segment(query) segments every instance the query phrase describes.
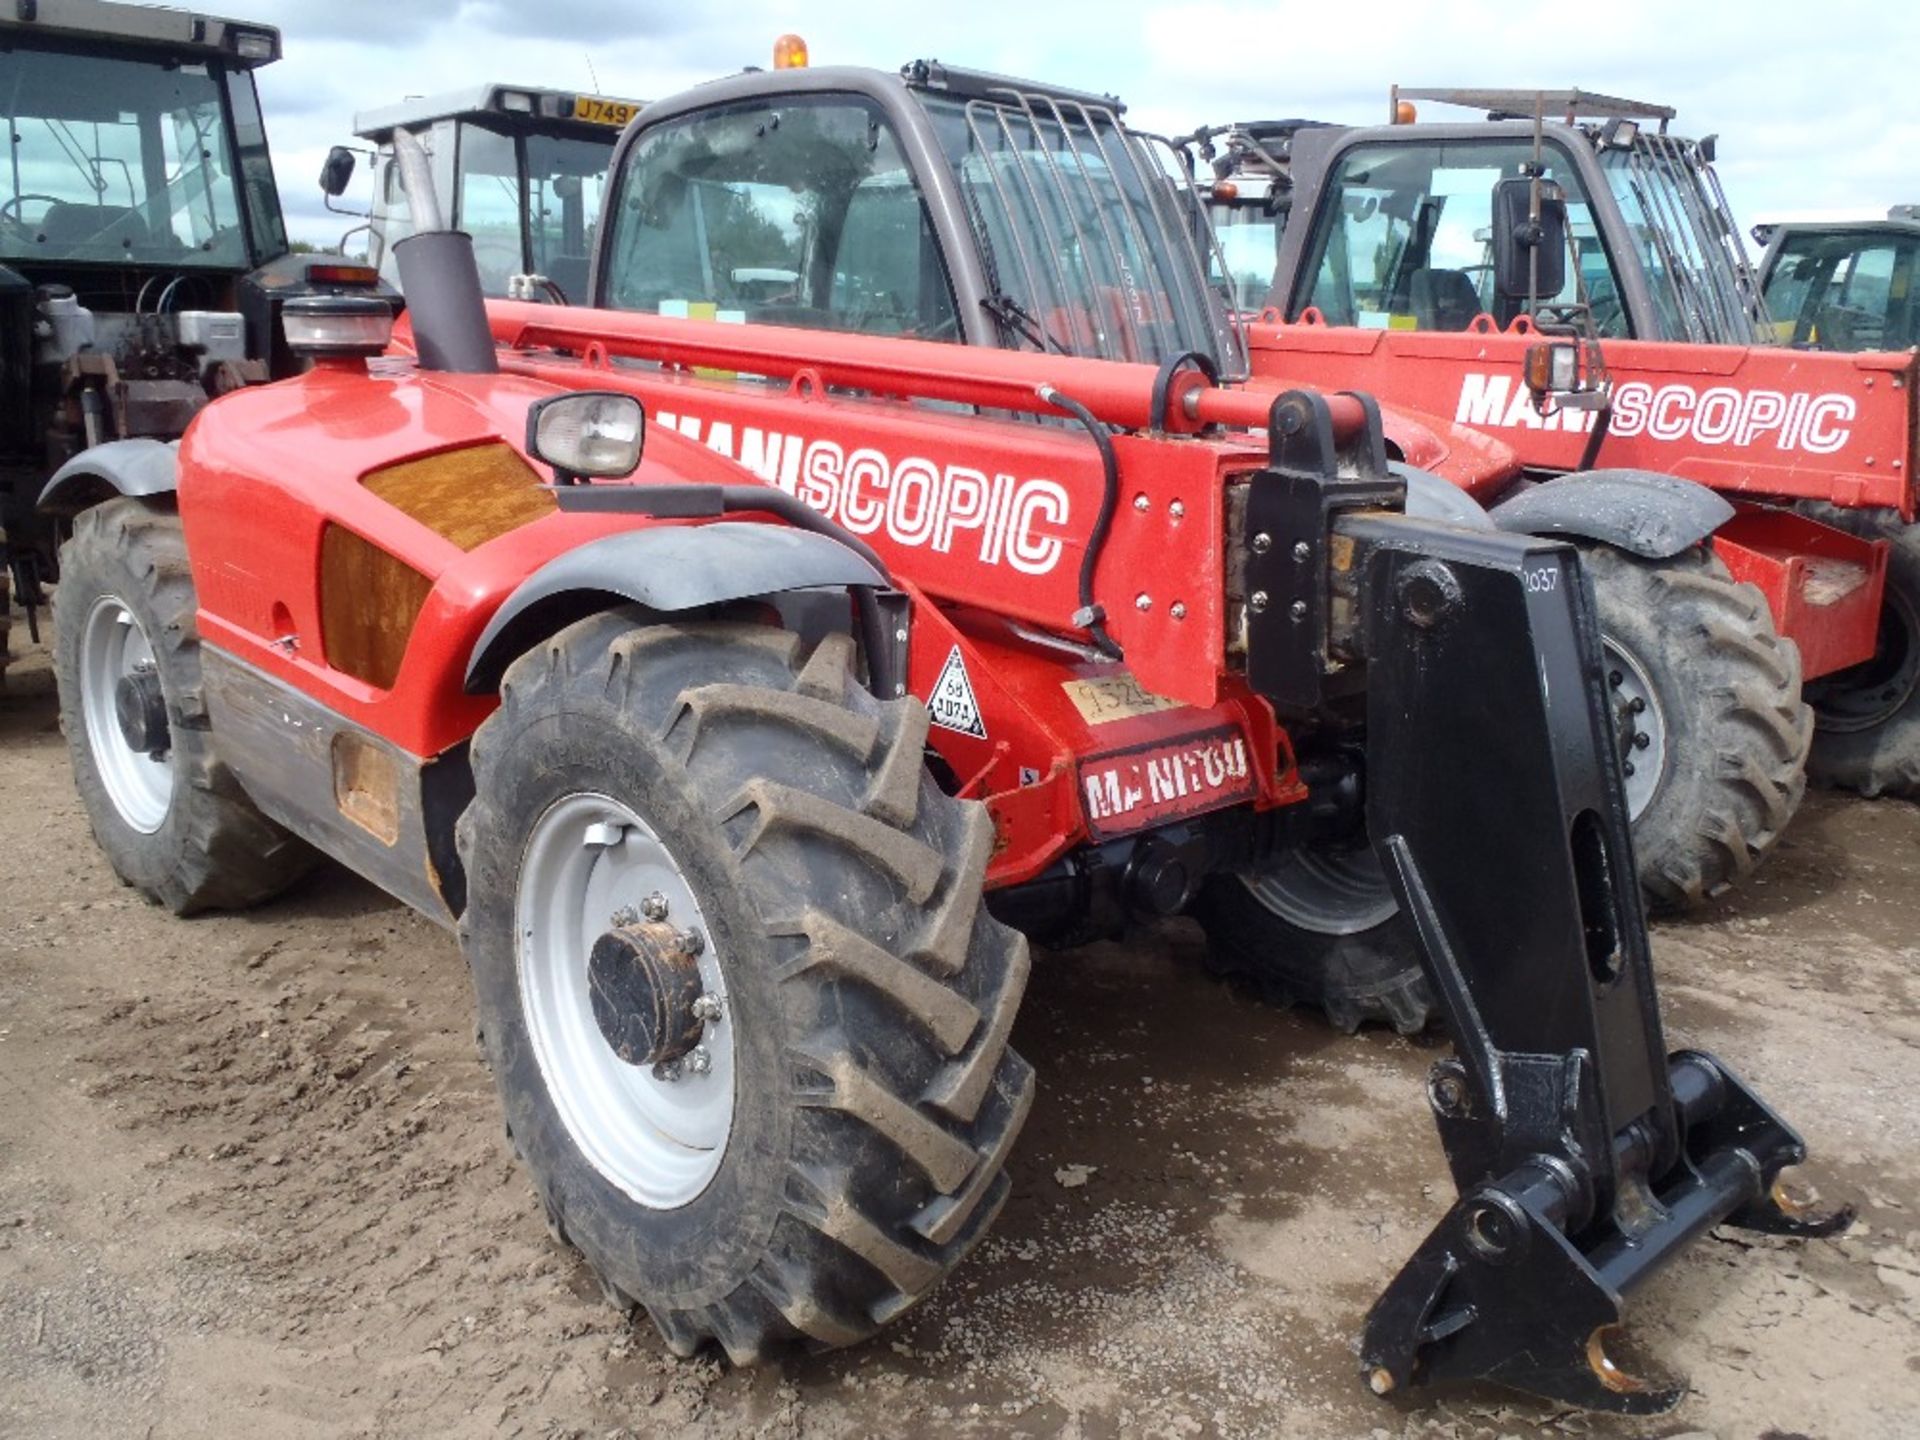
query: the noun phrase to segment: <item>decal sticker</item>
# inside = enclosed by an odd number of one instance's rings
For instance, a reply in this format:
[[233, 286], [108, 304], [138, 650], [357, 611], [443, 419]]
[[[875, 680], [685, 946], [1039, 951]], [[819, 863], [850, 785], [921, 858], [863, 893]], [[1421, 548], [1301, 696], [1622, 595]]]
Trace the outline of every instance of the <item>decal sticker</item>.
[[1183, 707], [1180, 703], [1148, 692], [1128, 673], [1095, 678], [1070, 680], [1062, 683], [1062, 688], [1084, 719], [1092, 726]]
[[[1657, 386], [1637, 380], [1615, 385], [1610, 433], [1621, 438], [1643, 435], [1654, 441], [1745, 448], [1769, 444], [1777, 451], [1832, 455], [1848, 444], [1859, 408], [1849, 394], [1800, 392], [1670, 383]], [[1507, 375], [1472, 372], [1464, 375], [1454, 417], [1458, 423], [1474, 426], [1587, 432], [1597, 412], [1559, 409], [1543, 416], [1534, 408], [1530, 390]]]
[[[660, 410], [649, 414], [649, 424], [669, 428], [738, 463], [861, 536], [882, 534], [895, 545], [977, 557], [979, 562], [1037, 576], [1054, 572], [1066, 554], [1065, 537], [1073, 533], [1069, 491], [1054, 478], [988, 472], [922, 455], [897, 455], [868, 446], [848, 447], [826, 438]], [[692, 318], [704, 318], [697, 305], [688, 311]], [[671, 302], [662, 302], [659, 313], [668, 315]], [[729, 319], [732, 312], [719, 312], [712, 318]]]
[[1019, 785], [1023, 788], [1039, 784], [1042, 777], [1039, 769], [1022, 765], [1019, 769]]
[[1258, 792], [1244, 736], [1230, 728], [1084, 761], [1079, 768], [1086, 815], [1094, 838], [1105, 837], [1250, 800]]
[[931, 722], [942, 727], [983, 740], [988, 737], [984, 722], [964, 664], [960, 648], [957, 644], [952, 650], [927, 701]]

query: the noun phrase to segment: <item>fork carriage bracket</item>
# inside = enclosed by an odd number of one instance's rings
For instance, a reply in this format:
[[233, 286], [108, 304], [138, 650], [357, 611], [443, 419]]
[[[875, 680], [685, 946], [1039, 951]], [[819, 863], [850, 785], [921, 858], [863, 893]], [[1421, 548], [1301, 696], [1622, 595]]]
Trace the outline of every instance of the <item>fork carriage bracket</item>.
[[[1336, 493], [1317, 509], [1329, 525], [1320, 543], [1348, 560], [1327, 577], [1335, 598], [1312, 608], [1332, 619], [1324, 653], [1353, 656], [1366, 668], [1367, 821], [1453, 1037], [1454, 1053], [1432, 1067], [1427, 1094], [1460, 1198], [1372, 1307], [1361, 1349], [1363, 1378], [1380, 1394], [1418, 1383], [1480, 1378], [1586, 1408], [1652, 1414], [1677, 1404], [1685, 1385], [1645, 1383], [1614, 1366], [1603, 1346], [1627, 1293], [1716, 1223], [1799, 1236], [1834, 1233], [1852, 1217], [1798, 1214], [1776, 1184], [1781, 1170], [1806, 1158], [1802, 1139], [1713, 1055], [1665, 1049], [1590, 590], [1571, 546], [1497, 532], [1460, 529], [1342, 503]], [[1334, 464], [1300, 465], [1296, 454], [1283, 483], [1297, 496], [1304, 472], [1317, 468], [1332, 491], [1346, 484]]]

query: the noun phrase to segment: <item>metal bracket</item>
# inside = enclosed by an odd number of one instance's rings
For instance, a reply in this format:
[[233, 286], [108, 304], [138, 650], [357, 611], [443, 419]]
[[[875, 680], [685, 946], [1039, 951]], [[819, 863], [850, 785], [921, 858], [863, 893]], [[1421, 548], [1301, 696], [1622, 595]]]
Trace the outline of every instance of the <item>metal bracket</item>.
[[1329, 697], [1328, 677], [1337, 667], [1332, 605], [1335, 572], [1344, 558], [1333, 535], [1333, 517], [1346, 510], [1403, 508], [1406, 484], [1388, 469], [1379, 409], [1370, 396], [1354, 395], [1366, 422], [1342, 443], [1325, 396], [1297, 389], [1276, 397], [1269, 414], [1269, 465], [1251, 479], [1242, 545], [1246, 549], [1247, 676], [1254, 688], [1279, 708], [1298, 713], [1317, 711]]
[[1427, 1092], [1460, 1198], [1372, 1308], [1362, 1349], [1363, 1375], [1376, 1393], [1446, 1379], [1485, 1379], [1594, 1409], [1647, 1414], [1672, 1407], [1685, 1385], [1642, 1381], [1617, 1367], [1604, 1348], [1626, 1294], [1716, 1223], [1812, 1236], [1842, 1229], [1851, 1215], [1797, 1216], [1782, 1203], [1777, 1177], [1806, 1156], [1803, 1140], [1722, 1063], [1700, 1052], [1666, 1053], [1591, 600], [1575, 549], [1565, 544], [1426, 524], [1400, 515], [1342, 516], [1335, 537], [1354, 546], [1367, 669], [1368, 823], [1453, 1038], [1455, 1054], [1433, 1066]]

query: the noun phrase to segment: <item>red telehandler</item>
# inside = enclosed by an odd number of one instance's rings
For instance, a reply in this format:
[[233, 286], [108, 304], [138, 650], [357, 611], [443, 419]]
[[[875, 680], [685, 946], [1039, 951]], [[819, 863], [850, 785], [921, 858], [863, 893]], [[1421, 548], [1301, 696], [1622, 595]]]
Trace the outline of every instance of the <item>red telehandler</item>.
[[[897, 75], [853, 69], [741, 75], [649, 107], [622, 138], [594, 267], [595, 308], [485, 302], [469, 238], [438, 227], [425, 153], [400, 138], [416, 230], [396, 246], [414, 365], [368, 365], [389, 343], [385, 305], [344, 295], [290, 301], [283, 324], [312, 372], [209, 405], [180, 444], [172, 490], [102, 499], [73, 518], [56, 605], [56, 670], [77, 785], [105, 853], [126, 880], [179, 911], [252, 902], [287, 885], [317, 848], [458, 932], [508, 1126], [555, 1232], [578, 1247], [617, 1304], [642, 1306], [678, 1354], [717, 1341], [735, 1360], [863, 1340], [919, 1299], [974, 1246], [1009, 1194], [1004, 1164], [1033, 1099], [1033, 1072], [1007, 1045], [1030, 964], [1022, 935], [1175, 913], [1205, 880], [1371, 834], [1454, 1036], [1427, 1093], [1461, 1196], [1371, 1310], [1359, 1359], [1374, 1392], [1469, 1377], [1616, 1413], [1664, 1410], [1683, 1390], [1625, 1374], [1604, 1350], [1626, 1294], [1715, 1223], [1813, 1237], [1848, 1221], [1799, 1212], [1778, 1183], [1805, 1145], [1722, 1061], [1665, 1046], [1591, 599], [1577, 551], [1563, 543], [1414, 517], [1369, 398], [1226, 386], [1215, 375], [1232, 334], [1151, 150], [1095, 98], [925, 63]], [[1045, 217], [1109, 227], [1053, 254], [1091, 309], [1035, 308], [959, 258]], [[950, 341], [1069, 324], [1129, 335], [1130, 359], [1000, 351]], [[54, 499], [104, 479], [80, 455], [56, 477]]]
[[[1814, 724], [1808, 767], [1817, 778], [1869, 794], [1920, 795], [1920, 534], [1913, 531], [1919, 363], [1913, 350], [1826, 356], [1781, 346], [1712, 165], [1715, 143], [1671, 134], [1672, 109], [1583, 91], [1396, 90], [1391, 125], [1234, 127], [1259, 139], [1246, 199], [1260, 211], [1234, 240], [1242, 272], [1265, 233], [1273, 267], [1263, 319], [1249, 328], [1254, 372], [1269, 382], [1366, 387], [1409, 422], [1441, 418], [1472, 429], [1497, 448], [1458, 453], [1436, 466], [1488, 505], [1501, 527], [1563, 534], [1583, 544], [1596, 565], [1604, 632], [1665, 726], [1708, 742], [1680, 748], [1722, 756], [1718, 801], [1685, 817], [1727, 850], [1713, 881], [1738, 875], [1743, 822], [1778, 813], [1788, 780], [1782, 718], [1795, 710], [1765, 635], [1744, 621], [1730, 580], [1758, 587], [1777, 633], [1793, 641]], [[1729, 642], [1707, 648], [1635, 644], [1633, 617], [1653, 612], [1664, 636], [1717, 629]], [[1414, 100], [1482, 109], [1484, 120], [1416, 122]], [[1726, 497], [1703, 506], [1697, 492], [1633, 483], [1634, 471], [1685, 478]], [[1227, 211], [1242, 206], [1233, 151], [1212, 183]]]

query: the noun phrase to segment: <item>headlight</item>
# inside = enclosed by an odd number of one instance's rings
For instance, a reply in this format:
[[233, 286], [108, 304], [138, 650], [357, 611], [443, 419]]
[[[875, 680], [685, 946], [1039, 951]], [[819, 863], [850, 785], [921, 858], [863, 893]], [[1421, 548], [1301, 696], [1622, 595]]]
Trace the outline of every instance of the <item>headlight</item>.
[[262, 62], [271, 61], [277, 58], [278, 50], [277, 35], [269, 31], [236, 28], [229, 31], [230, 44], [235, 54], [241, 59]]
[[554, 396], [536, 403], [528, 412], [527, 451], [553, 468], [560, 483], [572, 483], [583, 478], [619, 478], [631, 474], [641, 459], [644, 441], [644, 411], [634, 396], [613, 392], [579, 392]]
[[390, 340], [394, 317], [388, 302], [367, 296], [317, 295], [291, 298], [282, 306], [282, 327], [289, 348], [297, 354], [315, 357], [371, 357], [383, 353]]

